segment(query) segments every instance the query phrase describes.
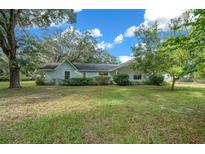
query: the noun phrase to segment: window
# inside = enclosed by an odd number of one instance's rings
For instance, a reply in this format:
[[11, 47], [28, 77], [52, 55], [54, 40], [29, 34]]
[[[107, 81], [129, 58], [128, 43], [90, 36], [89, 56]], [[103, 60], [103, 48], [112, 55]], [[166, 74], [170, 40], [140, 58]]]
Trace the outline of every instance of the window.
[[134, 80], [141, 80], [142, 79], [142, 75], [134, 75], [133, 79], [134, 77]]
[[70, 79], [70, 72], [69, 71], [65, 71], [65, 80], [68, 79]]
[[108, 72], [99, 72], [99, 75], [106, 76], [108, 76]]

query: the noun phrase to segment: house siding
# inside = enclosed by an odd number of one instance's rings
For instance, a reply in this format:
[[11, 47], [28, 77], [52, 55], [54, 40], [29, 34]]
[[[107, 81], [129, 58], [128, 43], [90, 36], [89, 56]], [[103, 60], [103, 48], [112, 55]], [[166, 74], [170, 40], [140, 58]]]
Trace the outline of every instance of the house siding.
[[[112, 76], [114, 76], [116, 74], [128, 74], [129, 76], [129, 81], [145, 81], [146, 80], [146, 76], [141, 72], [137, 70], [133, 70], [129, 65], [127, 66], [126, 66], [119, 68], [116, 70], [112, 72]], [[142, 75], [142, 80], [134, 80], [134, 75]]]
[[[44, 70], [45, 77], [45, 81], [48, 82], [49, 82], [56, 79], [57, 80], [64, 80], [65, 78], [65, 71], [69, 71], [70, 73], [70, 78], [80, 78], [84, 77], [84, 72], [85, 72], [85, 77], [88, 78], [92, 78], [98, 76], [101, 71], [82, 71], [80, 72], [70, 63], [67, 61], [65, 61], [54, 70]], [[108, 76], [109, 76], [112, 81], [115, 74], [128, 74], [129, 76], [129, 80], [132, 81], [144, 81], [148, 78], [141, 72], [136, 70], [134, 70], [130, 67], [132, 66], [128, 64], [123, 66], [122, 66], [119, 68], [110, 72], [108, 70]], [[142, 79], [140, 80], [134, 80], [134, 75], [142, 75]], [[103, 72], [105, 72], [104, 70]]]
[[86, 72], [85, 71], [86, 75], [85, 74], [86, 78], [90, 78], [98, 76], [98, 72]]
[[76, 69], [66, 61], [64, 63], [59, 66], [56, 70], [52, 71], [44, 71], [45, 77], [45, 81], [48, 82], [49, 82], [54, 79], [60, 80], [64, 80], [65, 78], [65, 71], [70, 71], [70, 78], [81, 77], [83, 77], [83, 74], [82, 73], [77, 71], [78, 70], [74, 70]]

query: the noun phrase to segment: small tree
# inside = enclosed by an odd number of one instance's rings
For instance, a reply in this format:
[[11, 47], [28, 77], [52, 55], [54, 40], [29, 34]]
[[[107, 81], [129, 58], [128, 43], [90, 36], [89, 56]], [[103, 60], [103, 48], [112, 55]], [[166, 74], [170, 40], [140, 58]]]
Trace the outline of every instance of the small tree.
[[9, 10], [0, 10], [0, 47], [3, 51], [3, 52], [7, 57], [9, 61], [10, 83], [10, 88], [21, 88], [20, 84], [19, 73], [20, 68], [19, 63], [16, 56], [17, 50], [17, 45], [16, 32], [15, 34], [16, 28], [27, 28], [35, 26], [43, 27], [47, 27], [54, 23], [54, 24], [58, 24], [64, 22], [74, 22], [75, 20], [75, 15], [73, 10], [17, 10], [11, 9]]
[[[170, 50], [168, 45], [165, 48], [161, 47], [160, 46], [159, 51], [158, 53], [161, 58], [164, 62], [159, 65], [159, 70], [164, 73], [169, 74], [172, 78], [171, 90], [175, 89], [174, 88], [175, 82], [182, 77], [188, 73], [185, 70], [186, 66], [190, 61], [191, 63], [189, 54], [186, 54], [186, 51], [185, 51], [181, 49]], [[168, 43], [169, 41], [168, 40], [164, 42], [164, 45], [170, 43]]]
[[[203, 11], [196, 11], [195, 16], [196, 20], [194, 22], [190, 17], [192, 13], [192, 11], [187, 11], [189, 12], [186, 12], [180, 17], [171, 21], [170, 28], [173, 33], [173, 35], [169, 36], [162, 44], [158, 49], [159, 51], [159, 56], [163, 61], [163, 62], [160, 66], [160, 68], [163, 72], [168, 73], [171, 77], [172, 75], [172, 84], [171, 89], [173, 90], [176, 81], [184, 76], [192, 73], [196, 71], [203, 65], [204, 65], [205, 60], [204, 39], [204, 27], [205, 17]], [[200, 34], [198, 35], [196, 37], [196, 34]]]

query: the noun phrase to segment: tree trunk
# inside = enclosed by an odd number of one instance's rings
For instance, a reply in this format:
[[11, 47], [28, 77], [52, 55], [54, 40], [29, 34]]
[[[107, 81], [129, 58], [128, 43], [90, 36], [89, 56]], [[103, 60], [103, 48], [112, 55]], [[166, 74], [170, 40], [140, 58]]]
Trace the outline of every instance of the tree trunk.
[[16, 56], [16, 40], [15, 33], [16, 19], [18, 12], [18, 10], [15, 10], [11, 9], [10, 11], [10, 15], [8, 28], [7, 32], [8, 48], [8, 54], [7, 54], [9, 61], [10, 80], [10, 84], [9, 88], [20, 88], [20, 79], [19, 72], [20, 68], [17, 61]]
[[20, 78], [19, 71], [20, 69], [17, 63], [16, 64], [16, 59], [14, 56], [13, 58], [9, 58], [9, 64], [10, 78], [10, 84], [9, 88], [21, 88], [20, 83]]
[[174, 90], [174, 86], [177, 79], [178, 78], [173, 77], [171, 88], [171, 90]]

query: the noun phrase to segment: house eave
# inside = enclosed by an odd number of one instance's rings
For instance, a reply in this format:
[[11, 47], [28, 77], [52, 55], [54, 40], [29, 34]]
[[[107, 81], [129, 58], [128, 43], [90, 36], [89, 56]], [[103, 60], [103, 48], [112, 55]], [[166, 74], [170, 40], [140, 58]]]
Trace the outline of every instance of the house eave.
[[55, 71], [57, 69], [42, 69], [40, 70], [47, 71]]
[[128, 65], [134, 61], [136, 59], [134, 58], [124, 63], [122, 63], [117, 67], [111, 70], [111, 72], [123, 67]]
[[81, 72], [111, 72], [113, 70], [78, 70]]

